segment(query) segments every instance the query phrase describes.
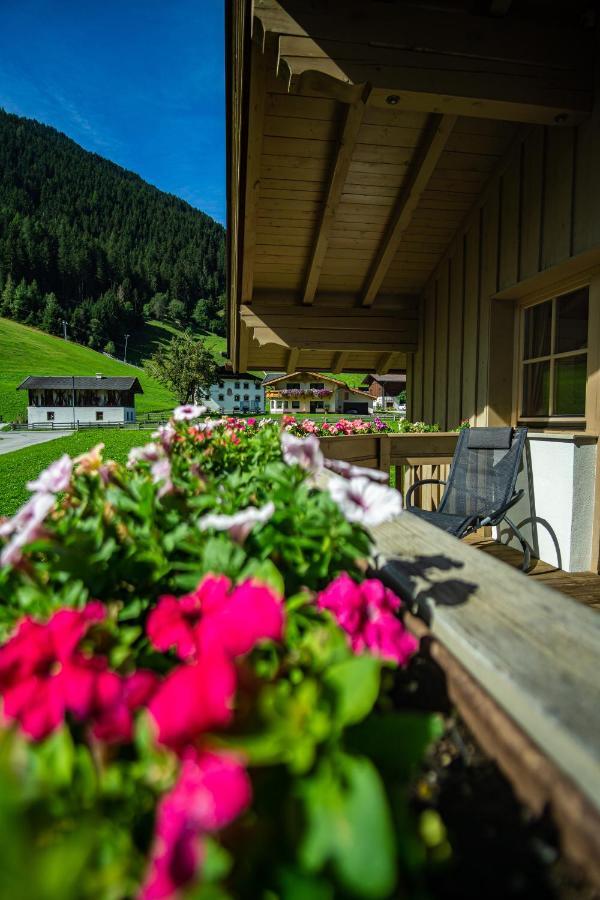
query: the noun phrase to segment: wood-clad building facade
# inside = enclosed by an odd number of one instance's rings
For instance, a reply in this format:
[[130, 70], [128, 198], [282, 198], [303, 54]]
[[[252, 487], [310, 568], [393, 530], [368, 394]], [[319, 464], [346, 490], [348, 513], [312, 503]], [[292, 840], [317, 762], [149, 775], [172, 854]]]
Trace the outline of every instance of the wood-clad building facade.
[[[600, 98], [598, 91], [598, 27], [596, 5], [585, 0], [452, 0], [415, 2], [374, 0], [231, 0], [228, 6], [229, 351], [235, 367], [295, 370], [407, 372], [407, 416], [453, 430], [465, 419], [473, 425], [525, 424], [540, 435], [555, 431], [565, 442], [586, 435], [585, 446], [600, 432]], [[586, 512], [586, 547], [569, 550], [568, 556], [596, 569], [600, 556], [600, 480], [588, 449], [570, 462], [572, 516], [576, 517], [575, 473], [585, 473], [594, 509]]]

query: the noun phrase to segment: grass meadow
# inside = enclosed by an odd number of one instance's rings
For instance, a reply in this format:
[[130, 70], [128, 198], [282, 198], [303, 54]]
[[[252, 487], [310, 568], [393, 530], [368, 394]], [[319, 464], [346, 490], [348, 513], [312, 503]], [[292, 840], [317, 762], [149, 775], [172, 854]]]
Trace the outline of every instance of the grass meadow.
[[12, 515], [30, 496], [25, 484], [36, 477], [40, 471], [64, 453], [74, 456], [81, 454], [100, 442], [105, 444], [104, 456], [125, 463], [130, 448], [146, 443], [150, 438], [151, 431], [130, 430], [86, 429], [75, 434], [12, 452], [0, 455], [0, 515]]

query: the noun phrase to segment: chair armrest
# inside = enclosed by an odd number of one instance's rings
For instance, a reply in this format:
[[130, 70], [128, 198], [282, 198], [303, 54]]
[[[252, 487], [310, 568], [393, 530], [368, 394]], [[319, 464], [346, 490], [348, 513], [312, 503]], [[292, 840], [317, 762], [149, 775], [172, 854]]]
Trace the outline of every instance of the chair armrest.
[[441, 484], [445, 485], [446, 481], [439, 479], [424, 479], [416, 482], [409, 488], [404, 499], [405, 506], [408, 510], [411, 505], [409, 502], [412, 495], [416, 489], [422, 485], [427, 484]]
[[524, 491], [522, 488], [512, 496], [510, 500], [497, 510], [480, 521], [480, 528], [489, 525], [495, 525], [500, 522], [508, 510], [512, 508], [524, 495]]

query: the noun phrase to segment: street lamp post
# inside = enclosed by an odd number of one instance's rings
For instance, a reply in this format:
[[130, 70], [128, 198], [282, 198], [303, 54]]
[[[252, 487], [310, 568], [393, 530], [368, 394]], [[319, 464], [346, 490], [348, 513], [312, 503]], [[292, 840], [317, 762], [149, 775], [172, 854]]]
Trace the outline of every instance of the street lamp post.
[[63, 329], [63, 335], [65, 340], [67, 340], [67, 321], [63, 319], [61, 325], [62, 323]]
[[126, 364], [126, 362], [127, 347], [128, 339], [130, 336], [129, 334], [125, 334], [125, 341], [124, 360], [123, 360]]

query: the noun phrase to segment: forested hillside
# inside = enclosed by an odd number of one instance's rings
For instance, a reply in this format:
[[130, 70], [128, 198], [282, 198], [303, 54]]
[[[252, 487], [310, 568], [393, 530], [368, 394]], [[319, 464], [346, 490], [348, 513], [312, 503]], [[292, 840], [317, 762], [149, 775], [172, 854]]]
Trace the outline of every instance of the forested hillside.
[[159, 191], [138, 176], [84, 149], [51, 127], [0, 111], [0, 315], [37, 326], [53, 334], [62, 333], [62, 320], [67, 320], [70, 338], [99, 350], [122, 341], [123, 333], [140, 325], [144, 318], [169, 318], [184, 326], [191, 324], [223, 334], [224, 230], [217, 222], [174, 196]]

